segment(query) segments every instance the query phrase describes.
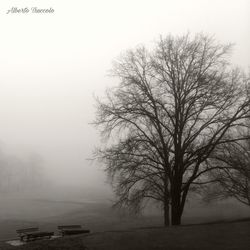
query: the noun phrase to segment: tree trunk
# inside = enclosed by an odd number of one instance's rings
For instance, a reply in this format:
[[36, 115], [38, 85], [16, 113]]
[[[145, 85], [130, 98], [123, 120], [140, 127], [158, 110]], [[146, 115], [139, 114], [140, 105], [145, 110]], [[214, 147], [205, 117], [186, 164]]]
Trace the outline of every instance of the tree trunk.
[[180, 213], [179, 208], [172, 205], [172, 209], [171, 218], [172, 225], [181, 225], [181, 218], [182, 214]]
[[167, 227], [170, 225], [170, 218], [169, 214], [170, 216], [169, 209], [169, 201], [167, 200], [168, 201], [164, 201], [164, 226]]
[[172, 194], [171, 205], [171, 224], [174, 225], [179, 225], [181, 224], [181, 220], [183, 209], [182, 210], [181, 199], [181, 192], [179, 187], [177, 186], [179, 185], [175, 185], [175, 187], [173, 187], [171, 194]]
[[[169, 186], [168, 188], [169, 184], [169, 179], [168, 179], [169, 177], [167, 172], [165, 172], [164, 185], [164, 202], [163, 200], [164, 204], [163, 203], [164, 207], [164, 226], [166, 227], [170, 226], [170, 215], [169, 198]], [[167, 165], [166, 168], [167, 170]]]

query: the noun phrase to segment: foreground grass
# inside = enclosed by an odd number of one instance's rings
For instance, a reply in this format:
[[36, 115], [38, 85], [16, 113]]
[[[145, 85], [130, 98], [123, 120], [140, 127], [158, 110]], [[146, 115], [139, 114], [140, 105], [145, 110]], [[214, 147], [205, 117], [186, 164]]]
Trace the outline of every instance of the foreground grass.
[[22, 246], [10, 246], [9, 244], [1, 243], [0, 246], [0, 250], [83, 250], [87, 249], [85, 246], [83, 241], [84, 241], [83, 237], [79, 236], [75, 237], [74, 235], [74, 237], [70, 237], [60, 238], [52, 240], [38, 240], [27, 244]]
[[111, 231], [78, 236], [68, 237], [47, 241], [46, 240], [34, 242], [20, 247], [13, 247], [5, 245], [0, 246], [0, 250], [67, 250], [112, 250], [123, 250], [127, 249], [140, 250], [144, 249], [147, 250], [161, 250], [165, 249], [170, 250], [184, 249], [193, 250], [203, 249], [208, 250], [212, 249], [214, 250], [221, 249], [225, 250], [232, 249], [239, 250], [250, 249], [250, 221], [249, 221], [200, 225], [185, 226], [166, 228], [144, 228], [125, 231]]

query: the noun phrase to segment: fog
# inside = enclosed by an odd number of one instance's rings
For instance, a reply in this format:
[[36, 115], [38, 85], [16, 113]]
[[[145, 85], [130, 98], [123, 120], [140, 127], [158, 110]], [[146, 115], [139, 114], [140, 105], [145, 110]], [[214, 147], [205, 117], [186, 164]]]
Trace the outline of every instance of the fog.
[[[139, 44], [144, 44], [150, 47], [160, 35], [172, 34], [177, 36], [188, 32], [192, 33], [201, 32], [212, 34], [222, 43], [234, 43], [235, 47], [232, 55], [232, 63], [247, 69], [250, 64], [250, 2], [246, 0], [231, 1], [227, 0], [213, 1], [203, 0], [177, 1], [167, 0], [133, 0], [121, 1], [113, 0], [85, 1], [81, 0], [65, 1], [58, 0], [42, 1], [18, 1], [0, 0], [0, 25], [1, 29], [0, 52], [0, 147], [5, 159], [15, 158], [22, 162], [27, 162], [31, 155], [37, 155], [42, 162], [36, 165], [42, 169], [41, 174], [44, 185], [67, 186], [76, 187], [74, 190], [105, 193], [107, 198], [112, 198], [111, 188], [107, 183], [103, 168], [99, 163], [89, 161], [95, 147], [101, 144], [99, 132], [90, 123], [95, 119], [95, 107], [94, 96], [101, 96], [106, 88], [116, 84], [116, 80], [108, 77], [108, 71], [111, 67], [112, 61], [123, 51]], [[33, 14], [5, 14], [12, 7], [22, 8], [35, 6], [41, 8], [52, 8], [56, 11], [52, 14], [41, 15]]]
[[[110, 79], [107, 74], [113, 60], [123, 51], [142, 43], [151, 46], [160, 34], [182, 34], [186, 32], [202, 32], [212, 34], [220, 41], [226, 43], [236, 43], [232, 59], [234, 63], [245, 68], [249, 66], [250, 43], [249, 20], [249, 1], [183, 1], [125, 1], [70, 1], [54, 1], [1, 1], [1, 9], [0, 74], [0, 119], [1, 123], [0, 136], [4, 149], [13, 154], [21, 155], [33, 152], [40, 154], [44, 161], [44, 166], [48, 176], [55, 183], [102, 186], [105, 180], [101, 167], [97, 163], [91, 165], [87, 158], [91, 158], [94, 147], [100, 144], [99, 134], [90, 123], [94, 120], [95, 114], [93, 95], [102, 95], [105, 88], [114, 84], [114, 79]], [[5, 14], [12, 7], [26, 7], [33, 6], [54, 8], [55, 13], [50, 15], [35, 15]]]

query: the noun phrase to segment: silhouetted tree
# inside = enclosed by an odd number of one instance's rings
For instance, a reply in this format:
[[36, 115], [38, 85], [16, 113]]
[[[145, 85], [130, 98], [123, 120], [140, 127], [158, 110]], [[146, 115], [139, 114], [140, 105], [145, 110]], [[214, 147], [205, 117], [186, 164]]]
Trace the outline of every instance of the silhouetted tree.
[[229, 140], [227, 135], [237, 126], [241, 126], [242, 121], [249, 115], [249, 100], [246, 94], [246, 81], [243, 73], [239, 70], [230, 68], [228, 61], [228, 55], [232, 46], [218, 44], [215, 40], [207, 36], [200, 34], [192, 38], [188, 35], [177, 37], [168, 36], [159, 40], [154, 49], [150, 51], [143, 47], [139, 47], [126, 53], [113, 63], [112, 75], [119, 78], [120, 82], [118, 86], [107, 91], [105, 100], [97, 100], [97, 114], [95, 124], [101, 128], [103, 138], [107, 139], [107, 147], [97, 150], [97, 156], [105, 163], [107, 172], [112, 179], [116, 194], [118, 198], [117, 205], [133, 207], [137, 210], [141, 209], [149, 198], [163, 203], [165, 218], [165, 225], [169, 225], [169, 206], [171, 206], [171, 221], [173, 225], [179, 225], [188, 193], [192, 185], [197, 185], [208, 171], [219, 168], [217, 166], [211, 167], [205, 162], [217, 146], [232, 140], [236, 141], [241, 140], [241, 135]]
[[[250, 206], [250, 139], [247, 139], [243, 141], [231, 142], [226, 144], [222, 147], [218, 147], [212, 155], [209, 163], [213, 166], [219, 165], [221, 167], [214, 171], [209, 174], [210, 180], [216, 184], [210, 186], [205, 189], [205, 201], [210, 201], [216, 199], [223, 199], [231, 197], [235, 198], [242, 203], [246, 205]], [[247, 135], [249, 138], [249, 130]]]

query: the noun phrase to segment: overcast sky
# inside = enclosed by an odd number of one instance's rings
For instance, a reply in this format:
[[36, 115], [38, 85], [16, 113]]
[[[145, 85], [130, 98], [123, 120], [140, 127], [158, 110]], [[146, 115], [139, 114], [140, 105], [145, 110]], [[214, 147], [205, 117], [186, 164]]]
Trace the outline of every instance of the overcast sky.
[[[102, 185], [105, 179], [100, 167], [96, 164], [91, 165], [86, 159], [90, 157], [95, 146], [99, 144], [99, 133], [89, 124], [94, 118], [94, 104], [93, 95], [101, 95], [106, 87], [113, 84], [114, 80], [107, 77], [107, 72], [110, 68], [112, 60], [125, 50], [140, 44], [151, 46], [160, 35], [170, 34], [179, 35], [189, 32], [193, 33], [202, 32], [215, 35], [217, 39], [223, 43], [235, 43], [232, 62], [246, 69], [250, 66], [250, 0], [123, 0], [69, 0], [35, 0], [31, 1], [19, 0], [0, 0], [0, 7], [0, 146], [10, 153], [22, 155], [31, 152], [38, 152], [44, 159], [46, 168], [50, 174], [50, 178], [64, 184]], [[56, 11], [52, 14], [5, 14], [12, 7], [23, 8], [27, 7], [48, 8], [52, 7]]]

